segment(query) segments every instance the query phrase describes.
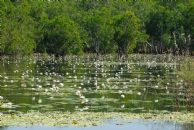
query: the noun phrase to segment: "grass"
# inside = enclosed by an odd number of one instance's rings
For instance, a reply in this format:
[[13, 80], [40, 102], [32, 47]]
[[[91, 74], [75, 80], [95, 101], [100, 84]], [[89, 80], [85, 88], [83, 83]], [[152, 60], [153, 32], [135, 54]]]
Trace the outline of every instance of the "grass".
[[184, 58], [181, 64], [180, 65], [180, 69], [179, 73], [182, 78], [186, 81], [190, 82], [194, 82], [194, 57], [184, 57]]

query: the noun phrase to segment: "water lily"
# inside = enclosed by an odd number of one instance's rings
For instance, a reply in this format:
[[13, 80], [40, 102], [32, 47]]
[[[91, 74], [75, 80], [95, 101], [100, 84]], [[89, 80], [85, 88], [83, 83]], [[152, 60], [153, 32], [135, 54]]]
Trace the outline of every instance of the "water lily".
[[125, 94], [124, 96], [122, 93], [121, 98], [125, 98]]
[[122, 109], [125, 108], [125, 105], [122, 105], [121, 107]]
[[4, 99], [3, 96], [0, 96], [0, 100], [3, 100]]
[[42, 103], [42, 99], [39, 99], [38, 102], [40, 105]]
[[137, 95], [141, 95], [143, 93], [139, 92], [138, 91]]

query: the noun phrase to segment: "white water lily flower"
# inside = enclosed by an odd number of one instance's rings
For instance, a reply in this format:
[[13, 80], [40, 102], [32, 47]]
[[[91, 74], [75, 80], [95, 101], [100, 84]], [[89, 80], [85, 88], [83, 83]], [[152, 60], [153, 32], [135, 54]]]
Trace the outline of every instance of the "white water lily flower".
[[76, 93], [77, 96], [81, 96], [81, 91], [77, 90]]
[[39, 99], [38, 102], [40, 105], [42, 103], [42, 99]]
[[63, 83], [59, 83], [59, 86], [62, 87], [65, 85]]
[[48, 91], [48, 89], [45, 89], [46, 94]]
[[53, 99], [55, 97], [49, 97], [49, 99]]
[[35, 99], [35, 97], [32, 97], [33, 102]]
[[122, 93], [121, 98], [125, 98], [125, 94], [124, 96]]
[[85, 96], [81, 95], [80, 97], [81, 99], [85, 99]]
[[136, 93], [139, 95], [141, 95], [141, 92]]
[[119, 94], [123, 93], [121, 92], [123, 91], [119, 90]]
[[3, 96], [0, 96], [0, 100], [3, 100]]
[[125, 108], [125, 105], [122, 105], [121, 108]]
[[36, 86], [40, 89], [43, 87], [40, 85]]

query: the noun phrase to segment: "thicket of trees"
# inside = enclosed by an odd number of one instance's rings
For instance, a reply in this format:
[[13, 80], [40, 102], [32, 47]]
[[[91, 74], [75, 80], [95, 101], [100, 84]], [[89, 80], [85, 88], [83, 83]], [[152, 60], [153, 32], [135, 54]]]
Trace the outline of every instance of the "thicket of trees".
[[109, 53], [118, 53], [120, 56], [128, 54], [129, 52], [148, 53], [160, 53], [191, 54], [194, 50], [194, 4], [193, 0], [152, 0], [146, 1], [142, 0], [0, 0], [0, 54], [32, 54], [33, 52], [38, 53], [48, 53], [60, 55], [90, 53], [104, 54]]

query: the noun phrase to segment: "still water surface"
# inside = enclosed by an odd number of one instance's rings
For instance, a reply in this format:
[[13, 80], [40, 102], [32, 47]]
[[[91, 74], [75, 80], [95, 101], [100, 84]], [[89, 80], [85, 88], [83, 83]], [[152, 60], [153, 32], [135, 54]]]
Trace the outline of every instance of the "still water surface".
[[[131, 55], [123, 61], [119, 61], [114, 57], [109, 55], [96, 58], [93, 56], [88, 56], [78, 57], [74, 56], [66, 57], [43, 57], [39, 56], [33, 57], [22, 57], [18, 59], [10, 58], [0, 59], [0, 112], [4, 113], [27, 112], [33, 110], [44, 111], [70, 111], [115, 112], [155, 112], [161, 111], [165, 112], [184, 111], [194, 112], [194, 103], [191, 97], [193, 97], [194, 89], [192, 89], [193, 83], [185, 81], [179, 76], [181, 57], [176, 57], [169, 55]], [[128, 123], [120, 126], [116, 126], [110, 123], [103, 126], [92, 127], [92, 129], [99, 129], [102, 127], [108, 129], [113, 129], [119, 127], [123, 129], [136, 129], [138, 126], [138, 130], [153, 129], [158, 126], [158, 130], [163, 129], [190, 130], [190, 125], [182, 125], [165, 122], [143, 122], [139, 123], [133, 120], [133, 123]], [[21, 127], [2, 127], [0, 130], [25, 129]], [[57, 130], [63, 128], [42, 127], [40, 129], [53, 129]], [[41, 127], [29, 127], [28, 129], [38, 129]], [[68, 127], [64, 129], [78, 129]], [[84, 129], [88, 129], [91, 127], [83, 128]]]
[[52, 57], [46, 58], [40, 58], [38, 57], [34, 58], [24, 57], [20, 59], [10, 59], [0, 60], [0, 95], [4, 99], [0, 99], [4, 104], [0, 107], [0, 111], [5, 112], [11, 112], [20, 111], [25, 112], [30, 110], [51, 111], [103, 111], [107, 112], [112, 111], [116, 112], [120, 111], [125, 112], [150, 112], [158, 110], [167, 111], [194, 111], [193, 103], [190, 98], [194, 90], [191, 89], [193, 84], [189, 84], [179, 77], [178, 73], [180, 64], [178, 57], [166, 56], [151, 56], [133, 55], [124, 61], [121, 62], [110, 56], [102, 57], [97, 59], [88, 56], [82, 57], [76, 57], [56, 58]]

